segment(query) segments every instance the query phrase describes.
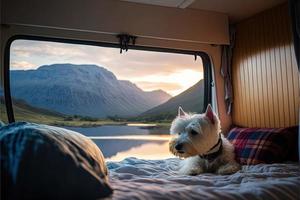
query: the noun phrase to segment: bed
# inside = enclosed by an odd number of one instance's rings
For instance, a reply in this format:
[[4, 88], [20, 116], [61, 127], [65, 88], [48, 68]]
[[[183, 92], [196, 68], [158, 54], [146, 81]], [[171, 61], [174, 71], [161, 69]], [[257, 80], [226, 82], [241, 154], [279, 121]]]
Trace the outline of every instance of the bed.
[[186, 176], [178, 175], [176, 169], [180, 159], [174, 158], [163, 160], [145, 160], [134, 158], [127, 158], [120, 162], [106, 162], [110, 172], [109, 175], [110, 183], [114, 190], [113, 195], [108, 199], [201, 199], [249, 199], [253, 200], [260, 199], [276, 199], [280, 200], [293, 199], [300, 199], [300, 165], [297, 163], [273, 164], [263, 164], [244, 166], [237, 174], [227, 175], [204, 174], [196, 176]]
[[[49, 195], [65, 195], [69, 198], [60, 199], [78, 199], [80, 194], [85, 197], [94, 196], [90, 194], [96, 191], [97, 198], [111, 194], [110, 186], [114, 190], [113, 194], [105, 199], [115, 200], [124, 199], [128, 200], [137, 199], [206, 199], [220, 199], [224, 200], [245, 199], [253, 200], [260, 199], [272, 199], [279, 200], [300, 199], [300, 166], [298, 162], [270, 164], [244, 165], [240, 171], [231, 175], [204, 174], [196, 176], [186, 176], [178, 175], [177, 170], [179, 162], [179, 158], [170, 158], [162, 160], [146, 160], [134, 158], [127, 158], [120, 162], [106, 162], [109, 173], [110, 188], [106, 183], [107, 172], [99, 149], [92, 141], [80, 134], [64, 129], [31, 123], [20, 122], [0, 127], [1, 159], [1, 180], [7, 178], [9, 184], [1, 184], [1, 190], [14, 197], [15, 193], [19, 197], [10, 199], [25, 199], [23, 195], [39, 195], [40, 199], [49, 199]], [[89, 174], [95, 175], [97, 182], [106, 184], [102, 188], [95, 184], [95, 178]], [[277, 139], [276, 135], [259, 141], [268, 142], [271, 137]], [[278, 150], [276, 154], [262, 154], [268, 157], [272, 155], [279, 157]], [[91, 159], [97, 154], [100, 159]], [[55, 187], [63, 190], [59, 193]], [[263, 136], [268, 134], [260, 131]], [[275, 145], [276, 149], [284, 150]], [[249, 135], [253, 136], [253, 130]], [[79, 177], [87, 177], [86, 180]], [[86, 181], [91, 179], [90, 184]], [[40, 175], [36, 176], [38, 170]], [[288, 133], [284, 132], [284, 137]], [[279, 137], [283, 142], [283, 137]], [[52, 183], [49, 179], [53, 178]], [[299, 152], [292, 149], [293, 152]], [[289, 147], [285, 145], [281, 147]]]

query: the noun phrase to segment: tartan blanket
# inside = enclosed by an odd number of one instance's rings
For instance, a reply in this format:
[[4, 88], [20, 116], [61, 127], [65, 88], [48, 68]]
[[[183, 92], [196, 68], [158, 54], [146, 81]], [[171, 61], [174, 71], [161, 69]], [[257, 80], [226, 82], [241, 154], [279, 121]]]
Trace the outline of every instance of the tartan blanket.
[[249, 165], [253, 164], [266, 163], [280, 163], [288, 161], [298, 161], [298, 127], [294, 126], [296, 127], [284, 128], [233, 128], [229, 133], [227, 138], [235, 147], [236, 160], [240, 163]]

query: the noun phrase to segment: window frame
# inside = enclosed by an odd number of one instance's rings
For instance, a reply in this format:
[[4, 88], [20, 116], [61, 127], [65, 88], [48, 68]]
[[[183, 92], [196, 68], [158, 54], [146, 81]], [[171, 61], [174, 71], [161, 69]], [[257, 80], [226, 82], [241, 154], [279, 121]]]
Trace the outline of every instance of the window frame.
[[[20, 35], [16, 35], [9, 38], [6, 43], [4, 51], [4, 60], [3, 75], [4, 73], [3, 80], [4, 98], [7, 116], [8, 122], [11, 123], [15, 122], [14, 112], [13, 107], [10, 86], [10, 54], [11, 44], [16, 40], [28, 40], [50, 42], [54, 42], [63, 43], [84, 45], [105, 47], [120, 48], [120, 45], [115, 43], [101, 42], [80, 40], [74, 39], [58, 38], [46, 37], [42, 36]], [[212, 87], [213, 83], [212, 74], [212, 67], [211, 60], [209, 56], [206, 52], [200, 51], [194, 51], [188, 50], [176, 49], [157, 47], [152, 47], [137, 45], [128, 45], [128, 50], [132, 49], [136, 50], [151, 51], [166, 53], [173, 53], [184, 54], [193, 56], [197, 57], [201, 57], [203, 65], [204, 79], [204, 103], [203, 112], [205, 112], [207, 105], [212, 103]]]

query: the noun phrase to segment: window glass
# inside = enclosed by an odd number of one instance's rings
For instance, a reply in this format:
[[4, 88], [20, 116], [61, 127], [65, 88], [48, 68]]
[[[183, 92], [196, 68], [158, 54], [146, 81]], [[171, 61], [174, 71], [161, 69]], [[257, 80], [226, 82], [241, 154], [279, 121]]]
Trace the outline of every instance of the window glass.
[[10, 70], [11, 90], [16, 121], [28, 121], [58, 126], [77, 131], [91, 138], [101, 149], [108, 160], [119, 160], [129, 156], [151, 159], [157, 159], [171, 156], [168, 151], [168, 144], [170, 123], [177, 114], [178, 106], [182, 106], [186, 112], [201, 112], [203, 108], [204, 92], [203, 69], [201, 57], [195, 61], [193, 56], [181, 54], [135, 50], [130, 50], [121, 54], [119, 49], [115, 48], [29, 40], [16, 40], [11, 44], [10, 61]]

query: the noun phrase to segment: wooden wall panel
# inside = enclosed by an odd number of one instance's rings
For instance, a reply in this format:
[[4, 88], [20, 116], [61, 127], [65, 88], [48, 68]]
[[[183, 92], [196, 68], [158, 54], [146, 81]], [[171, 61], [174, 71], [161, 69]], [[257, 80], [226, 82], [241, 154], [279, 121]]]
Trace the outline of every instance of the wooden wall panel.
[[288, 6], [285, 4], [264, 12], [238, 24], [237, 26], [236, 43], [233, 56], [233, 88], [234, 94], [233, 119], [233, 123], [240, 126], [251, 127], [285, 127], [299, 124], [299, 72], [296, 63], [295, 55], [293, 50], [292, 37], [288, 12]]

